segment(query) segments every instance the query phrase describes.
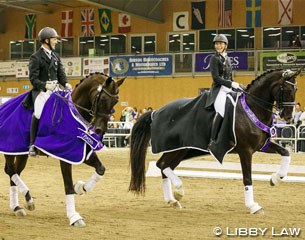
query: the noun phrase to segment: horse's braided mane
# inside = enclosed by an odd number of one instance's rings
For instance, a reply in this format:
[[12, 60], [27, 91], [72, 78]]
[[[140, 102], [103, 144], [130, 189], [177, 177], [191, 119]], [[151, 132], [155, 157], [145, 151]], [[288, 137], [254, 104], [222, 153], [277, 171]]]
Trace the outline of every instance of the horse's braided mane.
[[93, 77], [94, 75], [98, 75], [107, 76], [107, 77], [109, 76], [102, 72], [96, 72], [94, 73], [89, 73], [91, 74], [87, 75], [83, 78], [82, 78], [78, 84], [76, 84], [76, 87], [74, 88], [76, 88], [86, 79]]
[[246, 90], [246, 91], [250, 89], [249, 88], [255, 84], [255, 83], [268, 74], [276, 71], [283, 70], [281, 69], [271, 69], [269, 70], [268, 70], [255, 78], [255, 79], [251, 81], [251, 83], [247, 85]]

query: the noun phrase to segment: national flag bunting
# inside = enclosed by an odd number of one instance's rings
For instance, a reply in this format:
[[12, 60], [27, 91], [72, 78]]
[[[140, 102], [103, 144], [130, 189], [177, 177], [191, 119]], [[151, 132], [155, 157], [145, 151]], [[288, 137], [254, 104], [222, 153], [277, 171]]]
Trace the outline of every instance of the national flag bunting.
[[98, 10], [99, 14], [99, 18], [101, 33], [111, 33], [112, 31], [111, 14], [111, 10], [109, 9], [100, 9]]
[[261, 27], [261, 0], [246, 0], [246, 26], [249, 27]]
[[218, 0], [218, 27], [222, 28], [231, 27], [232, 25], [232, 0]]
[[278, 24], [285, 25], [290, 25], [292, 22], [292, 14], [293, 4], [293, 0], [278, 0], [279, 13], [279, 17]]
[[94, 9], [84, 9], [82, 10], [81, 11], [81, 28], [82, 36], [85, 37], [94, 36]]
[[127, 33], [131, 31], [131, 19], [130, 15], [123, 13], [119, 13], [118, 18], [119, 16], [119, 23], [118, 32], [121, 33]]
[[37, 18], [36, 14], [28, 14], [26, 15], [25, 16], [26, 27], [25, 34], [25, 38], [28, 39], [32, 39], [36, 38], [36, 22]]
[[61, 37], [70, 37], [74, 34], [72, 34], [73, 15], [73, 11], [71, 10], [69, 11], [62, 11], [61, 14]]
[[197, 30], [198, 29], [204, 29], [205, 27], [205, 13], [206, 3], [205, 1], [201, 1], [199, 2], [192, 2], [191, 5], [192, 11], [191, 9], [192, 14], [192, 18], [191, 29]]

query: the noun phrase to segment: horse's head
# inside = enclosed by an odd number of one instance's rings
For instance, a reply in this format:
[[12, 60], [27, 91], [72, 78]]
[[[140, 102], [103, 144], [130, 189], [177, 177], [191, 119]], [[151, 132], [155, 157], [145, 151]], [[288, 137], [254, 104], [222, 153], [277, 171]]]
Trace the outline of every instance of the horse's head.
[[113, 108], [119, 99], [119, 86], [124, 82], [125, 78], [115, 81], [110, 77], [106, 75], [100, 74], [94, 74], [89, 77], [83, 80], [83, 82], [77, 86], [75, 90], [72, 95], [73, 102], [75, 103], [83, 117], [87, 120], [92, 122], [95, 133], [100, 134], [104, 134], [107, 130], [107, 124], [109, 120], [111, 113], [113, 113]]
[[279, 109], [280, 113], [280, 117], [287, 121], [287, 122], [291, 120], [294, 106], [295, 106], [295, 94], [297, 90], [296, 77], [300, 74], [301, 70], [296, 71], [292, 71], [288, 69], [289, 70], [282, 70], [277, 73], [279, 75], [277, 79], [279, 80], [273, 82], [275, 82], [275, 87], [271, 89], [274, 91], [272, 93], [275, 99], [276, 103], [276, 107]]

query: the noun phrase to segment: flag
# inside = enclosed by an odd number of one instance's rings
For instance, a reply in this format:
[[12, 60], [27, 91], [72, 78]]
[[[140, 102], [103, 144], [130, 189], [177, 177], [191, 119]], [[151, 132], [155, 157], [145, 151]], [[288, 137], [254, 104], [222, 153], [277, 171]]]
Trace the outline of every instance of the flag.
[[292, 22], [292, 14], [293, 0], [278, 0], [279, 13], [279, 17], [278, 24], [285, 25], [290, 25]]
[[81, 28], [82, 36], [85, 37], [94, 36], [94, 9], [84, 9], [82, 10], [81, 11]]
[[189, 12], [187, 11], [183, 12], [174, 12], [173, 15], [173, 31], [187, 31], [189, 28]]
[[218, 27], [224, 28], [227, 27], [231, 27], [232, 25], [232, 0], [218, 0]]
[[205, 27], [205, 9], [206, 3], [205, 1], [201, 1], [199, 2], [192, 2], [191, 5], [192, 11], [191, 9], [192, 14], [192, 18], [191, 29], [204, 29]]
[[119, 13], [118, 18], [119, 16], [119, 25], [118, 32], [121, 33], [127, 33], [131, 31], [131, 20], [130, 15], [123, 13]]
[[249, 27], [261, 27], [261, 0], [246, 0], [246, 26]]
[[62, 11], [61, 14], [61, 37], [71, 37], [73, 35], [72, 32], [73, 13], [73, 11], [72, 10], [68, 11]]
[[109, 9], [100, 9], [98, 10], [99, 14], [99, 18], [101, 33], [111, 33], [112, 31], [111, 14], [111, 10]]
[[36, 21], [37, 17], [36, 14], [28, 14], [26, 15], [25, 16], [26, 27], [25, 34], [25, 38], [28, 39], [32, 39], [36, 38]]

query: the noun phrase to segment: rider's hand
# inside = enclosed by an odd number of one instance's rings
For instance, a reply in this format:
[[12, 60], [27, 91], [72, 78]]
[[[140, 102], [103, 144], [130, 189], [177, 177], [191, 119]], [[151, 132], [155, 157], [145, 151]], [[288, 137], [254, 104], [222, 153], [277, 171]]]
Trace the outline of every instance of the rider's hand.
[[57, 84], [57, 81], [47, 81], [45, 87], [46, 89], [52, 91], [56, 88]]
[[231, 85], [232, 88], [236, 90], [244, 90], [244, 86], [243, 85], [236, 82], [232, 82]]
[[68, 90], [72, 90], [72, 85], [70, 83], [66, 83], [65, 85], [65, 89]]

